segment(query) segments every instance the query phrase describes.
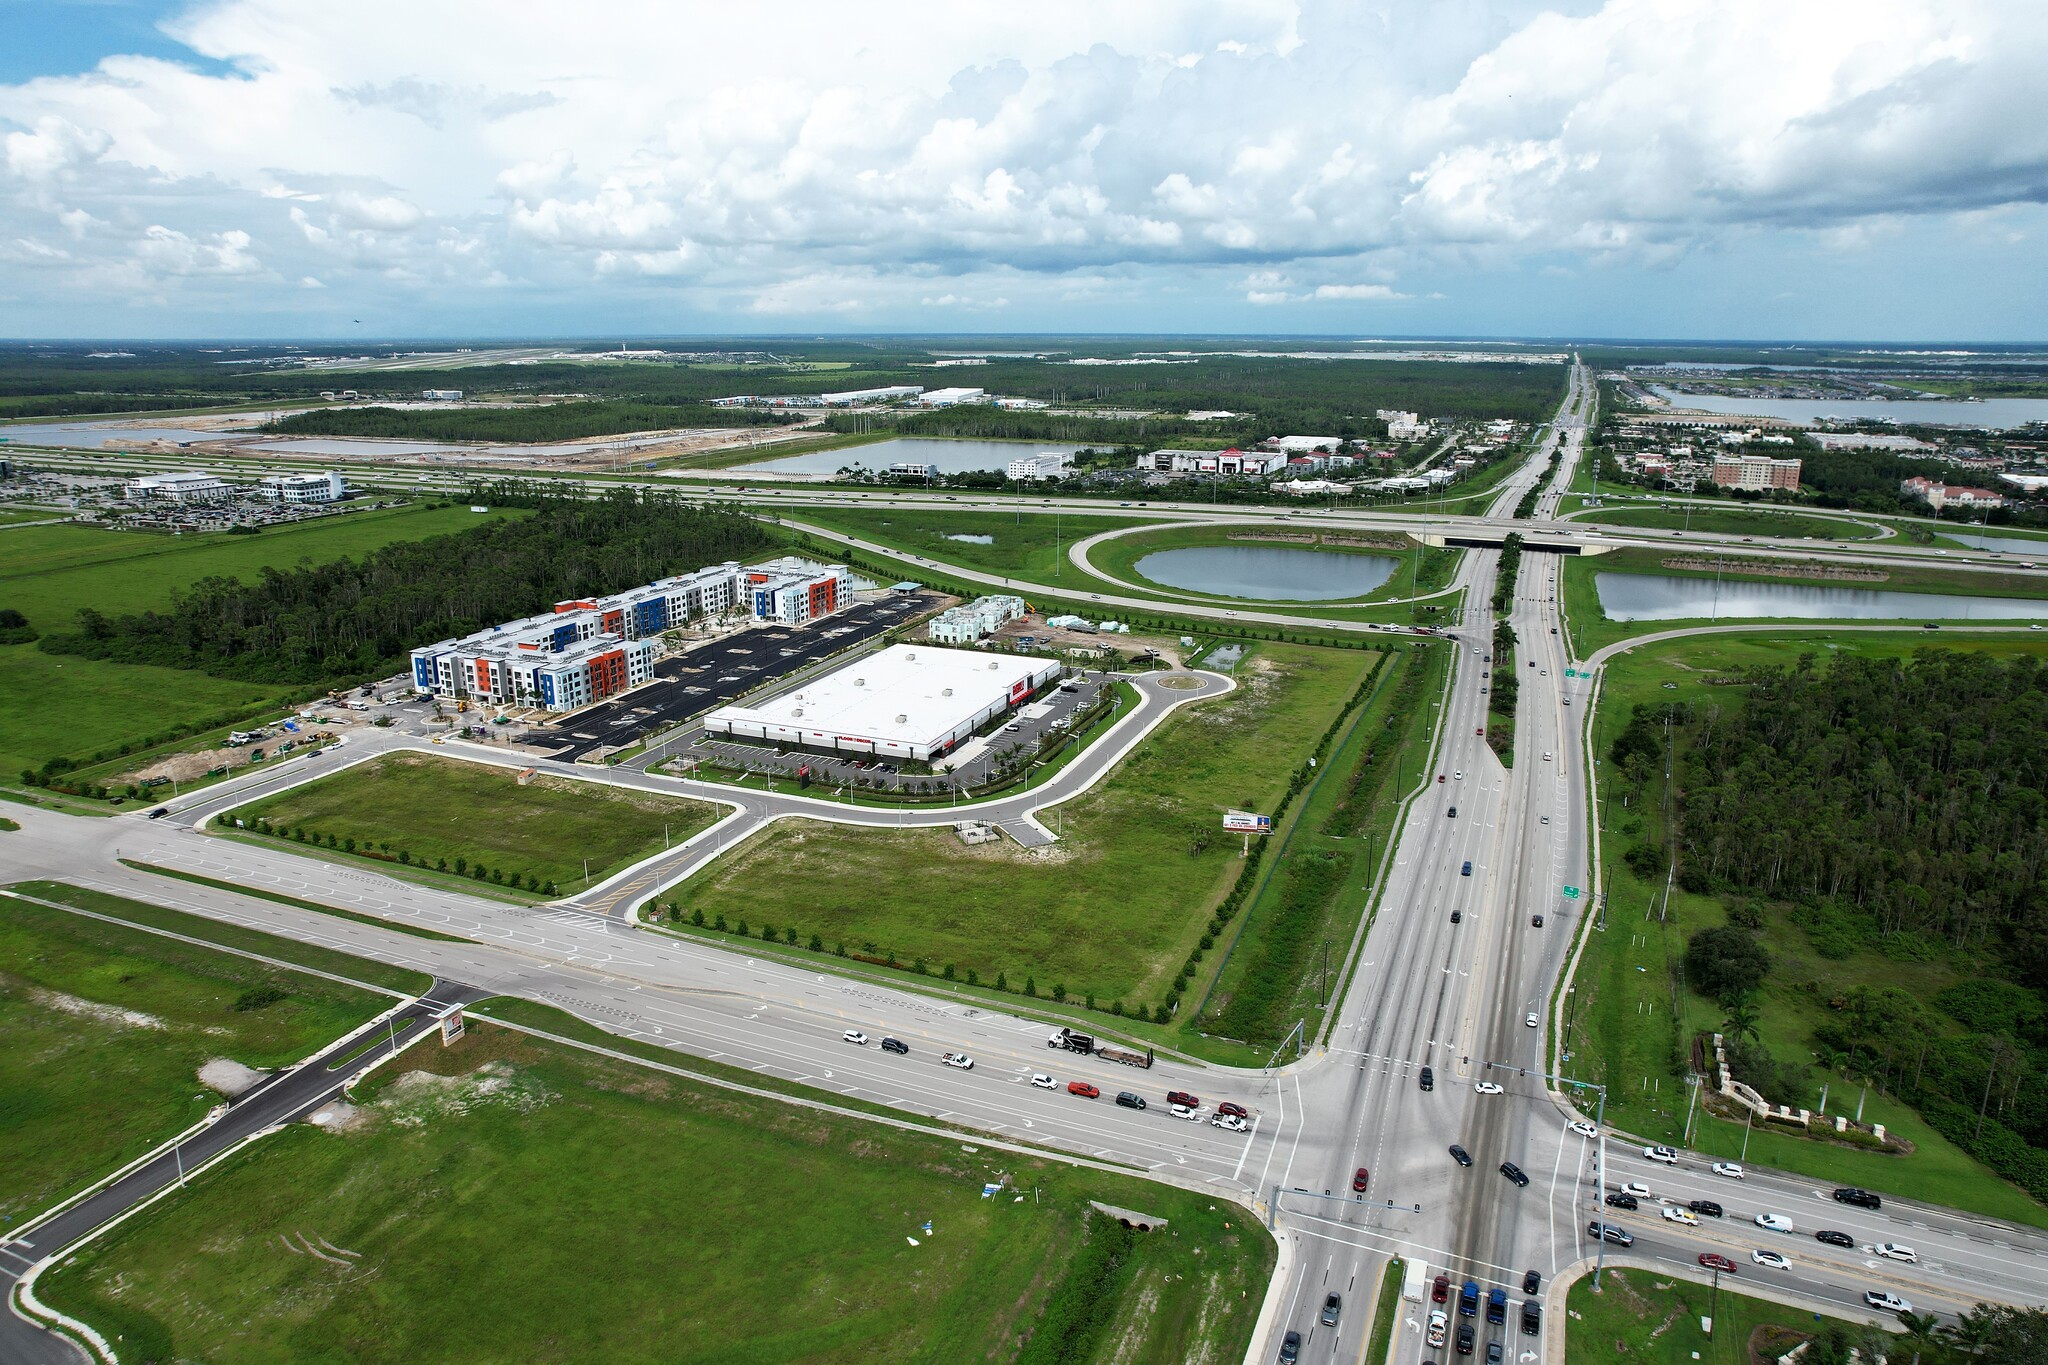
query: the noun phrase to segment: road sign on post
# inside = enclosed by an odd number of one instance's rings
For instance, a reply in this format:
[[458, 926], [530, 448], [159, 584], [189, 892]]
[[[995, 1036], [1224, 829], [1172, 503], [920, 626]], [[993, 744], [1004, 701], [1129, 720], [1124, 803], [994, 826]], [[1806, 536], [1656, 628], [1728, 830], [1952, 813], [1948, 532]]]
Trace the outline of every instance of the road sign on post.
[[1570, 885], [1565, 885], [1562, 890], [1563, 897], [1570, 900], [1578, 900], [1581, 896], [1581, 888]]

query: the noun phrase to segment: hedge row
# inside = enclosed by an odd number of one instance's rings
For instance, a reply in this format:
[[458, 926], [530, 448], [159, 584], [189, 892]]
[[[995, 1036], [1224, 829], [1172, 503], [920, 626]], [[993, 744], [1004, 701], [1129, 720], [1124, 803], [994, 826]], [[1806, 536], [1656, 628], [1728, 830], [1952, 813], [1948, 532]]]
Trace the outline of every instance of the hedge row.
[[[535, 874], [488, 867], [480, 863], [472, 865], [466, 857], [457, 856], [451, 864], [447, 858], [438, 858], [431, 864], [424, 858], [415, 859], [409, 850], [394, 849], [387, 843], [375, 843], [298, 826], [278, 824], [259, 817], [243, 827], [249, 832], [361, 857], [462, 876], [514, 889], [552, 896], [559, 894], [557, 883], [551, 880], [544, 881]], [[231, 813], [225, 811], [216, 817], [217, 824], [233, 828], [236, 820]]]

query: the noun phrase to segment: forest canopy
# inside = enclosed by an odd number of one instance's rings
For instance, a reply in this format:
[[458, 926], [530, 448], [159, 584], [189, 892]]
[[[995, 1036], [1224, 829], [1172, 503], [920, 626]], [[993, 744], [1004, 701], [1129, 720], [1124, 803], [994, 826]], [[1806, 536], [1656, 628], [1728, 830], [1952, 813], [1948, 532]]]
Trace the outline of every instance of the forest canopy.
[[110, 618], [89, 608], [80, 611], [75, 632], [45, 634], [38, 646], [47, 652], [198, 670], [221, 677], [281, 684], [307, 684], [378, 675], [398, 667], [411, 648], [547, 609], [557, 601], [618, 591], [666, 576], [754, 554], [774, 544], [758, 523], [736, 512], [708, 508], [668, 495], [617, 489], [595, 500], [572, 499], [536, 486], [505, 485], [473, 491], [501, 506], [523, 502], [536, 508], [530, 517], [495, 522], [458, 533], [386, 546], [360, 558], [289, 569], [267, 568], [253, 585], [224, 577], [207, 578], [173, 595], [171, 610]]

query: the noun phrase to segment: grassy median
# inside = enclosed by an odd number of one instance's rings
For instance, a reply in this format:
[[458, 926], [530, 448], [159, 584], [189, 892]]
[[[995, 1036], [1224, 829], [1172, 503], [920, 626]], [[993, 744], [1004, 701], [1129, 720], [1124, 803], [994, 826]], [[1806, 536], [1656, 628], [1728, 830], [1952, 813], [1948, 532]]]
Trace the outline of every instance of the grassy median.
[[[234, 1362], [400, 1360], [603, 1362], [1043, 1361], [1224, 1362], [1242, 1359], [1275, 1251], [1270, 1237], [1233, 1205], [1202, 1195], [730, 1093], [475, 1022], [456, 1046], [419, 1045], [359, 1095], [363, 1107], [338, 1131], [299, 1126], [266, 1140], [120, 1227], [41, 1281], [44, 1299], [125, 1340], [124, 1358]], [[1169, 1219], [1168, 1229], [1139, 1235], [1089, 1210], [1091, 1199]]]
[[396, 873], [411, 868], [453, 873], [498, 885], [524, 887], [536, 894], [576, 890], [589, 883], [686, 839], [720, 818], [716, 806], [597, 783], [543, 776], [521, 786], [513, 769], [414, 753], [388, 754], [230, 813], [252, 829], [265, 820], [284, 844], [328, 848], [387, 861]]
[[257, 1068], [279, 1067], [312, 1052], [390, 1005], [388, 997], [14, 897], [0, 897], [0, 1170], [0, 1228], [11, 1225], [124, 1164], [198, 1120], [223, 1096], [198, 1081], [199, 1067], [219, 1057]]
[[[1774, 1361], [1807, 1338], [1832, 1326], [1860, 1336], [1863, 1327], [1734, 1292], [1738, 1277], [1725, 1275], [1717, 1297], [1710, 1286], [1639, 1270], [1607, 1269], [1600, 1292], [1594, 1292], [1590, 1274], [1574, 1283], [1568, 1294], [1567, 1360], [1631, 1361], [1644, 1365], [1748, 1365], [1759, 1360]], [[1701, 1317], [1711, 1312], [1714, 1321], [1711, 1337], [1702, 1330]]]

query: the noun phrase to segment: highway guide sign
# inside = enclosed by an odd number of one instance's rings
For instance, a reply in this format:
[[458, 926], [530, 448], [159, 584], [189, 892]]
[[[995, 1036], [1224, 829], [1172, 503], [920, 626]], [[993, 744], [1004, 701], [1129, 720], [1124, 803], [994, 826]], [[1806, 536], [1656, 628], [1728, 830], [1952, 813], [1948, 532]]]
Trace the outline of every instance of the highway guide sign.
[[1271, 817], [1243, 811], [1231, 810], [1225, 813], [1222, 826], [1225, 831], [1269, 833], [1271, 828]]
[[1562, 893], [1565, 898], [1575, 900], [1581, 897], [1581, 888], [1570, 885], [1565, 885], [1563, 889]]

